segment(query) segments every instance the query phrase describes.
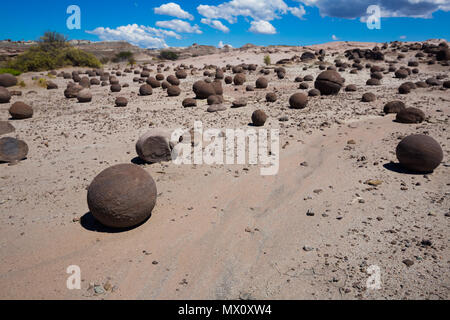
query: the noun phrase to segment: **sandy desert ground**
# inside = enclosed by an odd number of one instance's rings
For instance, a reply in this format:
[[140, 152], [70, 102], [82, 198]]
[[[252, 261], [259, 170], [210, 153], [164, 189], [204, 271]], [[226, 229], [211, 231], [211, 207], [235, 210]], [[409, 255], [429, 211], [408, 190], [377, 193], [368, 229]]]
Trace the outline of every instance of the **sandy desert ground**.
[[[30, 149], [26, 160], [13, 165], [0, 163], [0, 299], [448, 299], [450, 286], [449, 218], [450, 214], [449, 136], [450, 92], [440, 86], [420, 88], [401, 96], [396, 89], [405, 81], [420, 81], [443, 74], [448, 80], [449, 66], [418, 64], [420, 72], [403, 81], [386, 72], [380, 86], [365, 86], [371, 74], [367, 68], [350, 75], [350, 68], [341, 73], [347, 84], [356, 84], [357, 92], [341, 92], [336, 96], [310, 97], [307, 108], [300, 110], [289, 109], [290, 94], [301, 91], [294, 77], [310, 74], [315, 77], [321, 72], [315, 63], [286, 64], [287, 76], [280, 80], [273, 71], [268, 76], [269, 89], [246, 92], [245, 86], [224, 85], [225, 112], [206, 113], [206, 101], [199, 101], [196, 108], [182, 108], [181, 101], [194, 96], [191, 85], [204, 77], [202, 69], [182, 81], [180, 97], [168, 97], [163, 89], [155, 89], [152, 96], [142, 97], [138, 95], [140, 85], [132, 81], [134, 73], [118, 77], [121, 84], [130, 84], [119, 93], [111, 93], [109, 87], [92, 86], [93, 102], [80, 104], [76, 99], [66, 99], [63, 93], [69, 80], [54, 78], [60, 89], [47, 90], [36, 85], [32, 78], [47, 73], [32, 73], [20, 76], [28, 86], [9, 90], [22, 90], [22, 96], [14, 96], [9, 104], [0, 104], [0, 120], [8, 120], [10, 103], [23, 100], [34, 108], [32, 119], [11, 121], [17, 131], [7, 135], [25, 140]], [[280, 128], [280, 171], [276, 176], [261, 176], [258, 165], [177, 165], [173, 163], [145, 164], [136, 161], [135, 142], [150, 128], [191, 128], [197, 119], [210, 128], [247, 128], [255, 109], [263, 109], [269, 117], [265, 128]], [[95, 176], [111, 165], [136, 162], [154, 177], [158, 190], [158, 199], [150, 220], [134, 229], [118, 233], [103, 227], [89, 213], [86, 198], [87, 188]], [[394, 149], [402, 138], [415, 132], [431, 135], [444, 150], [444, 161], [431, 175], [405, 173], [398, 164]], [[219, 66], [256, 63], [259, 70], [247, 74], [247, 84], [254, 84], [263, 65], [264, 47], [165, 63], [172, 68], [165, 75], [173, 74], [173, 67], [181, 63], [201, 68], [206, 64]], [[427, 119], [419, 124], [394, 123], [395, 115], [384, 115], [383, 106], [391, 100], [400, 100], [425, 112]], [[81, 266], [82, 290], [68, 290], [66, 268], [71, 265]], [[349, 48], [343, 43], [311, 47], [327, 49], [326, 61], [329, 66]], [[272, 62], [302, 54], [304, 48], [273, 47]], [[374, 265], [381, 269], [381, 289], [367, 289], [368, 268]], [[245, 108], [230, 109], [231, 101], [246, 96], [249, 102]], [[378, 100], [368, 103], [360, 102], [364, 92], [374, 92]], [[124, 108], [113, 107], [117, 96], [127, 97], [129, 104]], [[268, 91], [277, 92], [279, 100], [268, 104], [264, 97]], [[406, 65], [416, 52], [411, 50], [395, 67]], [[386, 60], [395, 60], [398, 53], [386, 53]], [[367, 185], [367, 180], [381, 180], [378, 186]], [[376, 65], [386, 66], [386, 62], [364, 61]], [[356, 44], [370, 49], [375, 44]]]

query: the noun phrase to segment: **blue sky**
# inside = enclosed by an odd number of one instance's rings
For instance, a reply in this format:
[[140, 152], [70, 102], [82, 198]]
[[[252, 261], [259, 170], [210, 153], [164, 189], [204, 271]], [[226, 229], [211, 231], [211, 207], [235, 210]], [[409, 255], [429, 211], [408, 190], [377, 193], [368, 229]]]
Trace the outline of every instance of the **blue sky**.
[[[190, 1], [168, 0], [163, 1], [125, 0], [118, 1], [96, 0], [25, 0], [20, 2], [20, 10], [16, 2], [6, 1], [2, 3], [2, 12], [0, 16], [0, 39], [25, 40], [36, 40], [45, 30], [54, 30], [68, 35], [70, 39], [107, 40], [125, 40], [142, 47], [188, 46], [194, 43], [217, 46], [220, 42], [238, 47], [248, 43], [259, 45], [283, 44], [288, 45], [308, 45], [336, 40], [349, 41], [376, 41], [381, 42], [398, 40], [419, 41], [434, 38], [449, 39], [450, 21], [450, 0], [198, 0]], [[365, 22], [367, 6], [375, 4], [379, 6], [381, 18], [381, 29], [370, 30]], [[68, 30], [66, 23], [69, 16], [66, 12], [69, 5], [77, 5], [81, 11], [81, 30]]]

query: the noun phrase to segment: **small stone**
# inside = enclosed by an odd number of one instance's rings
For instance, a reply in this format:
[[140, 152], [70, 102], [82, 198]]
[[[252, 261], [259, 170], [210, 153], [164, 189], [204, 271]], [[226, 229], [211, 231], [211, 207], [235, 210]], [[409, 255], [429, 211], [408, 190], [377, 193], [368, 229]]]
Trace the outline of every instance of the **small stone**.
[[367, 183], [366, 184], [370, 185], [371, 186], [378, 186], [382, 184], [384, 182], [380, 180], [369, 180], [365, 182]]
[[414, 263], [413, 261], [409, 259], [405, 259], [404, 261], [403, 259], [403, 263], [408, 267], [412, 266]]
[[94, 286], [94, 290], [95, 294], [100, 295], [105, 293], [105, 291], [103, 287], [98, 285], [96, 286]]

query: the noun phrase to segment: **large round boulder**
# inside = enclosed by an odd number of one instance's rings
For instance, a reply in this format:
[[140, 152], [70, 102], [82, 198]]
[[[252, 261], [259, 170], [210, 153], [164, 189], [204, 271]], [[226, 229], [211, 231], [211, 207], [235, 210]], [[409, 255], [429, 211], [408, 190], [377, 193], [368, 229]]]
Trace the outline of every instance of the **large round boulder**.
[[200, 80], [200, 81], [195, 82], [193, 86], [193, 90], [196, 95], [197, 100], [198, 99], [207, 99], [209, 96], [219, 94], [221, 95], [223, 93], [216, 92], [216, 90], [220, 91], [218, 85], [213, 85], [213, 83], [208, 83], [204, 81]]
[[53, 90], [58, 89], [58, 85], [55, 83], [51, 81], [47, 81], [47, 90]]
[[172, 158], [172, 150], [175, 144], [171, 139], [172, 132], [170, 130], [160, 129], [155, 128], [150, 130], [146, 133], [140, 137], [136, 144], [136, 151], [140, 159], [148, 163], [157, 163], [165, 161], [170, 161]]
[[290, 107], [294, 109], [302, 109], [306, 107], [308, 102], [308, 97], [303, 93], [296, 93], [292, 95], [289, 100]]
[[177, 77], [173, 75], [169, 75], [166, 79], [168, 83], [169, 82], [172, 85], [176, 85], [176, 86], [180, 85], [180, 81]]
[[136, 226], [144, 222], [149, 218], [156, 203], [157, 195], [157, 190], [155, 182], [148, 172], [136, 165], [132, 164], [120, 164], [109, 168], [100, 173], [92, 182], [88, 189], [87, 200], [89, 209], [92, 214], [99, 222], [108, 227], [115, 228], [128, 228]]
[[122, 87], [120, 84], [116, 83], [117, 84], [112, 84], [110, 87], [111, 92], [115, 92], [116, 93], [121, 91]]
[[267, 120], [267, 116], [264, 111], [260, 110], [256, 110], [252, 115], [252, 121], [253, 125], [258, 127], [263, 126]]
[[420, 123], [424, 121], [425, 119], [425, 115], [423, 111], [417, 108], [413, 107], [409, 107], [404, 109], [397, 113], [396, 120], [396, 121], [400, 123], [411, 124]]
[[406, 108], [404, 103], [401, 101], [389, 101], [384, 107], [384, 113], [388, 114], [391, 113], [398, 113]]
[[187, 98], [183, 100], [182, 105], [182, 106], [186, 108], [191, 107], [196, 107], [197, 105], [197, 103], [195, 99], [191, 98]]
[[157, 88], [161, 87], [161, 85], [160, 81], [159, 81], [153, 77], [148, 77], [146, 81], [146, 83], [150, 85], [153, 88]]
[[317, 78], [315, 82], [315, 88], [319, 90], [322, 95], [329, 95], [338, 94], [342, 87], [345, 81], [338, 72], [332, 70], [328, 70], [321, 73]]
[[256, 88], [261, 89], [266, 89], [268, 86], [268, 80], [266, 78], [262, 77], [261, 77], [256, 80]]
[[2, 135], [14, 132], [15, 130], [14, 126], [7, 121], [0, 121], [0, 135]]
[[145, 96], [152, 95], [153, 91], [151, 86], [147, 84], [145, 84], [140, 87], [139, 92], [141, 96]]
[[5, 88], [15, 86], [17, 83], [17, 78], [14, 76], [8, 73], [4, 73], [6, 74], [0, 74], [0, 86], [5, 87]]
[[177, 86], [173, 85], [168, 88], [167, 89], [168, 96], [171, 97], [179, 96], [181, 93], [181, 89]]
[[178, 70], [175, 75], [178, 79], [185, 79], [187, 78], [187, 74], [185, 70]]
[[402, 166], [411, 171], [422, 173], [428, 173], [433, 172], [435, 168], [437, 168], [443, 159], [443, 152], [441, 146], [432, 138], [425, 135], [419, 134], [417, 135], [411, 135], [403, 139], [398, 145], [396, 149], [396, 154], [399, 161]]
[[0, 162], [13, 162], [22, 160], [26, 158], [28, 153], [28, 148], [27, 144], [23, 141], [13, 138], [9, 137], [5, 137], [0, 139]]
[[266, 101], [269, 102], [275, 102], [277, 101], [277, 97], [276, 93], [272, 92], [270, 92], [266, 94]]
[[33, 111], [32, 107], [28, 105], [23, 102], [16, 102], [9, 108], [9, 112], [12, 118], [13, 119], [18, 120], [31, 118], [33, 115]]
[[124, 97], [117, 97], [115, 101], [115, 106], [118, 107], [126, 107], [128, 104], [128, 100]]
[[374, 93], [368, 92], [366, 93], [364, 93], [362, 97], [362, 102], [372, 102], [376, 100], [376, 95]]
[[246, 79], [245, 74], [241, 73], [237, 73], [239, 74], [236, 74], [233, 80], [233, 83], [238, 86], [241, 85], [243, 85], [246, 81]]
[[90, 79], [87, 77], [82, 77], [79, 83], [83, 88], [90, 88]]
[[10, 99], [11, 99], [11, 94], [6, 88], [2, 87], [0, 87], [0, 102], [1, 104], [5, 103], [9, 103]]
[[74, 98], [76, 98], [78, 94], [78, 93], [84, 88], [77, 84], [72, 84], [74, 85], [68, 85], [67, 89], [64, 92], [65, 97], [69, 99]]
[[87, 103], [92, 101], [92, 94], [89, 90], [85, 89], [79, 92], [77, 96], [77, 99], [79, 103]]

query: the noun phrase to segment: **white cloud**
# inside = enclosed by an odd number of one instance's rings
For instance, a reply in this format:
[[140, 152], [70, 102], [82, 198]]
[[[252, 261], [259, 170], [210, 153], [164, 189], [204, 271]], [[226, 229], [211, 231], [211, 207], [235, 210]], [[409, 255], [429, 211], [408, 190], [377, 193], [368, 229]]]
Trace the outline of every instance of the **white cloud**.
[[136, 24], [132, 24], [125, 26], [121, 26], [114, 29], [109, 28], [99, 27], [91, 31], [86, 31], [87, 33], [97, 35], [101, 41], [126, 41], [134, 45], [145, 48], [164, 48], [168, 46], [163, 38], [169, 37], [173, 37], [178, 39], [182, 38], [179, 35], [172, 31], [158, 29], [146, 26], [139, 26]]
[[270, 23], [268, 21], [260, 20], [258, 21], [253, 21], [251, 22], [251, 26], [249, 30], [250, 31], [254, 33], [261, 34], [276, 34], [276, 30], [274, 26]]
[[218, 48], [222, 49], [223, 48], [226, 46], [231, 47], [229, 48], [234, 48], [229, 44], [224, 44], [223, 41], [220, 41], [218, 45]]
[[231, 0], [231, 1], [223, 3], [217, 6], [205, 5], [200, 5], [196, 8], [199, 14], [209, 19], [222, 19], [226, 20], [230, 23], [236, 23], [238, 16], [250, 17], [257, 21], [261, 20], [270, 21], [276, 19], [278, 19], [280, 14], [287, 14], [289, 7], [283, 0]]
[[157, 21], [156, 24], [158, 27], [170, 29], [182, 33], [191, 33], [202, 34], [202, 32], [197, 24], [193, 26], [188, 22], [182, 20], [176, 19], [168, 21]]
[[306, 13], [306, 12], [303, 6], [298, 6], [300, 7], [293, 7], [288, 9], [291, 13], [293, 15], [301, 19], [303, 19], [303, 17]]
[[340, 39], [335, 35], [333, 33], [332, 38], [332, 40], [336, 41]]
[[407, 38], [405, 35], [400, 36], [399, 38], [403, 40]]
[[189, 13], [183, 10], [178, 4], [172, 2], [165, 4], [164, 4], [157, 8], [154, 8], [154, 14], [173, 16], [182, 19], [194, 20], [194, 17]]
[[214, 20], [203, 18], [202, 20], [201, 18], [201, 23], [205, 24], [213, 28], [221, 31], [225, 33], [227, 33], [231, 30], [229, 28], [224, 25], [223, 24], [222, 22], [218, 20]]
[[370, 0], [295, 0], [295, 1], [304, 3], [305, 5], [318, 7], [322, 16], [326, 16], [351, 19], [358, 18], [364, 18], [367, 14], [366, 10], [371, 5], [379, 5], [381, 9], [381, 17], [405, 17], [426, 18], [430, 18], [433, 12], [440, 10], [449, 11], [450, 9], [450, 0], [376, 0], [378, 1]]

